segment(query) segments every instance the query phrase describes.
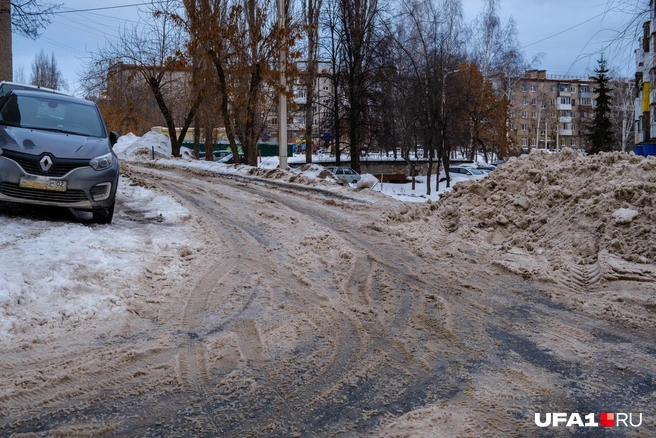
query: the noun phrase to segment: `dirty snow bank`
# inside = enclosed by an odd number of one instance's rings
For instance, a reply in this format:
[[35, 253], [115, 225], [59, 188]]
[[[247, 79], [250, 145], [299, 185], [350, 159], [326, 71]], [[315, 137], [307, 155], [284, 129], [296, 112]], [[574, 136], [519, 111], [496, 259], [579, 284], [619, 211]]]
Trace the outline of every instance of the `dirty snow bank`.
[[269, 179], [276, 179], [287, 182], [313, 186], [349, 186], [343, 179], [337, 177], [318, 164], [307, 164], [298, 168], [291, 168], [287, 171], [276, 168], [262, 168], [243, 165], [226, 164], [209, 161], [195, 159], [187, 148], [182, 148], [180, 159], [173, 157], [169, 138], [165, 135], [153, 132], [149, 132], [140, 138], [132, 133], [122, 136], [114, 147], [114, 151], [121, 160], [146, 162], [155, 161], [159, 164], [167, 166], [175, 166], [195, 169], [213, 173], [250, 176]]
[[618, 152], [587, 156], [565, 148], [560, 154], [547, 154], [538, 151], [511, 160], [480, 181], [466, 181], [455, 186], [451, 192], [445, 192], [437, 203], [420, 206], [406, 206], [388, 215], [387, 222], [403, 222], [426, 218], [435, 212], [446, 229], [463, 238], [483, 237], [483, 241], [505, 251], [515, 248], [531, 253], [570, 253], [576, 263], [592, 263], [603, 250], [629, 261], [646, 264], [656, 262], [656, 159]]

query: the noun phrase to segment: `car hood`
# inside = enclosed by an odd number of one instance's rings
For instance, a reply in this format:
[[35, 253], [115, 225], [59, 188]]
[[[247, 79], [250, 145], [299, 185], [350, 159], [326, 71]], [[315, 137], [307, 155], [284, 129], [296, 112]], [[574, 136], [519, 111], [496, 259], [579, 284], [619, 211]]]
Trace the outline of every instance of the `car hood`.
[[5, 126], [0, 126], [0, 148], [25, 153], [37, 155], [47, 152], [59, 158], [88, 159], [110, 152], [109, 140], [105, 138], [92, 137], [48, 131]]

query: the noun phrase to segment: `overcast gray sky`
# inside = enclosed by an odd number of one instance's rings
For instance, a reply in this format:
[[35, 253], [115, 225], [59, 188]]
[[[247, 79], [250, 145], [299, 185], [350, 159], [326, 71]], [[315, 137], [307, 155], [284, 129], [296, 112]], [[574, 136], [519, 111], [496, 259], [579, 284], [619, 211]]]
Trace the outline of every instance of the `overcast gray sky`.
[[[534, 67], [547, 70], [548, 75], [566, 75], [586, 77], [593, 73], [601, 52], [625, 27], [634, 16], [635, 4], [642, 3], [649, 4], [646, 0], [500, 0], [500, 15], [504, 25], [512, 15], [517, 24], [520, 44], [529, 60], [539, 53], [543, 54], [540, 64]], [[137, 5], [143, 0], [50, 0], [63, 5], [41, 37], [35, 41], [13, 34], [14, 72], [22, 66], [26, 79], [30, 78], [32, 60], [42, 48], [47, 55], [54, 53], [59, 67], [68, 83], [74, 87], [80, 74], [84, 71], [88, 54], [104, 44], [106, 39], [115, 40], [121, 26], [135, 24], [139, 19]], [[611, 67], [616, 67], [622, 74], [633, 76], [635, 65], [633, 51], [637, 46], [637, 41], [629, 41], [604, 51]], [[481, 6], [481, 0], [463, 0], [466, 23], [474, 20]], [[86, 12], [69, 12], [95, 8], [113, 8]], [[609, 10], [609, 3], [617, 7]], [[624, 11], [619, 11], [623, 4]]]

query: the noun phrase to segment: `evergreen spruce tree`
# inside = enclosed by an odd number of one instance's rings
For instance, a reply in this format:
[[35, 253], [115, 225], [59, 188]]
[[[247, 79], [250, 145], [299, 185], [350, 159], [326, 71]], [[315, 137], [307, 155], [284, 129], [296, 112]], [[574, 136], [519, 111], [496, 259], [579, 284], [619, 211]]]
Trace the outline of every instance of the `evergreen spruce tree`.
[[594, 108], [592, 124], [588, 128], [586, 136], [590, 143], [589, 154], [595, 154], [612, 150], [615, 137], [610, 117], [612, 100], [611, 95], [612, 90], [609, 86], [609, 80], [607, 62], [603, 57], [598, 62], [598, 67], [595, 71], [596, 75], [592, 77], [596, 84], [594, 90], [596, 96], [596, 103]]

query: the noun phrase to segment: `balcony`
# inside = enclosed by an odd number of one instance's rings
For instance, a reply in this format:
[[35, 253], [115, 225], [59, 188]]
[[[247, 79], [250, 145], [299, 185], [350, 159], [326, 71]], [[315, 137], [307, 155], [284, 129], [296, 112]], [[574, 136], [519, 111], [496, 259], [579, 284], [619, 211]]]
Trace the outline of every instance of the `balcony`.
[[558, 103], [557, 106], [557, 110], [567, 110], [571, 111], [572, 110], [572, 106], [570, 102], [569, 104]]
[[572, 123], [572, 117], [570, 116], [563, 116], [559, 117], [559, 123]]
[[559, 131], [559, 135], [562, 136], [572, 136], [573, 131], [570, 129], [560, 129]]

